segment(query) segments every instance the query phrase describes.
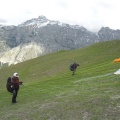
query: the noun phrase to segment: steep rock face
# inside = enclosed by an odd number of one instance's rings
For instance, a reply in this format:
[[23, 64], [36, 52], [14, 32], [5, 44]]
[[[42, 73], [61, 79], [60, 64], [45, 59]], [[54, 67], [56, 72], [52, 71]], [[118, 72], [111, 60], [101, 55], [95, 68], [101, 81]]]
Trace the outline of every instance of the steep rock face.
[[64, 49], [74, 49], [83, 47], [93, 43], [97, 41], [98, 36], [97, 35], [93, 33], [88, 31], [83, 27], [77, 26], [73, 26], [66, 24], [61, 23], [57, 21], [50, 21], [47, 19], [39, 17], [38, 19], [34, 19], [27, 21], [26, 22], [11, 30], [9, 34], [9, 39], [7, 39], [7, 45], [11, 46], [9, 47], [13, 47], [17, 46], [22, 43], [22, 44], [31, 42], [32, 41], [36, 42], [41, 44], [46, 48], [44, 52], [47, 53], [57, 51]]
[[111, 40], [115, 40], [120, 39], [120, 30], [113, 30], [108, 27], [103, 27], [99, 30], [98, 34], [100, 42], [101, 41]]
[[[0, 53], [1, 57], [0, 58], [0, 62], [5, 63], [14, 64], [28, 60], [38, 56], [50, 53], [61, 50], [67, 50], [81, 48], [92, 44], [96, 42], [104, 41], [109, 40], [120, 39], [120, 30], [113, 30], [108, 27], [103, 27], [97, 32], [99, 33], [94, 33], [89, 31], [85, 28], [81, 26], [77, 25], [71, 25], [63, 23], [61, 23], [58, 21], [53, 21], [49, 20], [44, 16], [39, 16], [38, 18], [34, 18], [23, 23], [17, 26], [6, 26], [0, 25]], [[33, 52], [29, 52], [30, 48], [31, 45], [32, 51]], [[36, 49], [33, 48], [38, 48]]]
[[40, 47], [41, 46], [35, 43], [28, 43], [30, 44], [26, 44], [15, 47], [10, 50], [6, 52], [3, 52], [0, 57], [0, 60], [1, 64], [8, 63], [8, 65], [15, 64], [25, 61], [31, 59], [35, 58], [41, 55], [44, 50], [44, 48]]

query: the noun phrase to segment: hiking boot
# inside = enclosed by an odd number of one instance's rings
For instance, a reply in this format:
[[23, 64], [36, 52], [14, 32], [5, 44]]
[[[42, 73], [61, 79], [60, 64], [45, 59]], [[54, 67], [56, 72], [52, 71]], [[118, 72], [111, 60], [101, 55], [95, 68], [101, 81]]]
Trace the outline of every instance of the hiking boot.
[[15, 103], [15, 101], [12, 101], [12, 103]]

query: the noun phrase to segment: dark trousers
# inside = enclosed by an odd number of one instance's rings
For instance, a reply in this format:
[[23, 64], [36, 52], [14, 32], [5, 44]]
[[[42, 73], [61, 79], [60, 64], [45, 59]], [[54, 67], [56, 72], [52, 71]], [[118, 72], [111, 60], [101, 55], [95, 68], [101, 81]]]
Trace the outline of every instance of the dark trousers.
[[18, 89], [14, 89], [13, 91], [12, 102], [12, 103], [16, 103], [17, 93], [18, 95]]

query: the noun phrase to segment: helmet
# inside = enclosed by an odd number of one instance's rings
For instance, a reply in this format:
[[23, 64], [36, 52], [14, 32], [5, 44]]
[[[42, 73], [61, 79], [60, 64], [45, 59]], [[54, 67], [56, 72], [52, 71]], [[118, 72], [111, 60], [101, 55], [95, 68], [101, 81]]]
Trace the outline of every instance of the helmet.
[[15, 77], [19, 77], [18, 74], [19, 73], [14, 73], [13, 76]]

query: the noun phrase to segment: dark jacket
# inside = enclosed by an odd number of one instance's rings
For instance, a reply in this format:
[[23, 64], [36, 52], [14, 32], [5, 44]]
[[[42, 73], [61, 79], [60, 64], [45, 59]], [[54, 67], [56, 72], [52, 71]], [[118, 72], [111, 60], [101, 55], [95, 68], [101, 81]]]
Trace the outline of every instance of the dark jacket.
[[71, 71], [75, 71], [76, 69], [76, 68], [80, 65], [75, 63], [70, 65], [70, 69]]
[[13, 77], [11, 81], [11, 85], [14, 87], [12, 88], [19, 89], [19, 78], [17, 77]]

